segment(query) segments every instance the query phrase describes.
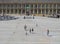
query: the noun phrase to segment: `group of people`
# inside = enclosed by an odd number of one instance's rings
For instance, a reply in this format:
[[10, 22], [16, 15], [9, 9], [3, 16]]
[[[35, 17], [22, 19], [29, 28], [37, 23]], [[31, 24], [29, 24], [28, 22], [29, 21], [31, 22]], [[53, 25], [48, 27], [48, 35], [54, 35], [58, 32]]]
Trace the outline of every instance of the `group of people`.
[[23, 19], [27, 19], [25, 18], [30, 19], [34, 19], [34, 15], [33, 17], [25, 17], [24, 15]]
[[34, 32], [34, 29], [32, 28], [28, 29], [30, 30], [27, 29], [27, 25], [25, 25], [24, 28], [26, 32], [26, 35], [28, 35], [28, 31], [29, 31], [30, 34]]
[[[30, 32], [30, 34], [34, 32], [34, 28], [27, 29], [27, 25], [24, 25], [24, 28], [26, 32], [26, 34], [27, 36]], [[50, 33], [49, 29], [47, 29], [47, 36], [51, 36], [48, 34]], [[37, 26], [37, 25], [36, 24], [36, 26]], [[28, 34], [28, 32], [29, 32], [29, 33]]]

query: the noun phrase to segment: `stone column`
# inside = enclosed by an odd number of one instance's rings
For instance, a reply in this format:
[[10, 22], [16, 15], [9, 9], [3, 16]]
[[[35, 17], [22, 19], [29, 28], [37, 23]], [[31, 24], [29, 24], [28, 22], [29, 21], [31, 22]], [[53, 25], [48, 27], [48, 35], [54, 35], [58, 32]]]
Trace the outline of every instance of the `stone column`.
[[9, 14], [11, 14], [11, 6], [10, 4], [9, 10]]
[[42, 13], [42, 3], [41, 5], [41, 15]]
[[3, 8], [2, 10], [2, 16], [3, 14]]
[[[31, 14], [30, 10], [32, 9], [28, 8], [29, 14]], [[30, 3], [29, 6], [30, 8]]]
[[57, 13], [57, 8], [56, 10], [56, 15]]
[[46, 13], [46, 3], [44, 9], [45, 7], [45, 15]]
[[35, 13], [34, 10], [34, 3], [33, 6], [33, 15]]
[[6, 7], [6, 15], [7, 13], [7, 5]]
[[26, 3], [25, 5], [25, 16], [26, 14]]
[[53, 13], [53, 8], [52, 10], [52, 15]]
[[46, 8], [45, 10], [45, 16], [46, 14]]
[[38, 13], [38, 8], [37, 10], [37, 15]]
[[21, 10], [21, 14], [24, 14], [22, 12], [22, 8]]
[[3, 14], [3, 3], [2, 5], [2, 16]]
[[41, 10], [41, 15], [42, 13], [42, 8]]
[[26, 14], [26, 8], [25, 10], [25, 16]]
[[50, 10], [49, 8], [48, 13], [50, 16]]
[[48, 15], [50, 15], [50, 4], [48, 4]]
[[56, 5], [56, 15], [57, 13], [57, 3]]
[[33, 8], [33, 15], [35, 13]]
[[52, 5], [52, 14], [54, 14], [53, 11], [54, 6], [53, 8], [54, 5]]
[[38, 3], [37, 5], [37, 15], [38, 13]]
[[17, 16], [18, 14], [19, 10], [18, 12], [19, 8], [18, 10], [18, 4], [17, 7]]
[[19, 14], [19, 9], [17, 9], [17, 14]]
[[6, 15], [7, 13], [7, 8], [6, 10]]

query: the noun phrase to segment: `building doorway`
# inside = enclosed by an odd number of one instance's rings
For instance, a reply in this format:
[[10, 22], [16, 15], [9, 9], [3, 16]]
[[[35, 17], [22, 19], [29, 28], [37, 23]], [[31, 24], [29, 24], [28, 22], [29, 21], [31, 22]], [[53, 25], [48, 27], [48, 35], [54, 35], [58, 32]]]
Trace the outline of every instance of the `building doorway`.
[[56, 12], [59, 14], [60, 14], [60, 9]]
[[26, 11], [26, 15], [29, 16], [30, 14], [30, 12], [28, 11]]

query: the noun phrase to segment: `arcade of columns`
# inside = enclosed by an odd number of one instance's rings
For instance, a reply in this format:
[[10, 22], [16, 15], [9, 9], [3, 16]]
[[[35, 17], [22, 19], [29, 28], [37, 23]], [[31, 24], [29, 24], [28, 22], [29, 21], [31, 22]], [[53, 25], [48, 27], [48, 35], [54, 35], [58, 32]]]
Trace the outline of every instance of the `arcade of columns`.
[[[39, 4], [36, 4], [36, 5], [35, 4], [29, 4], [30, 7], [29, 10], [28, 10], [30, 14], [47, 14], [50, 15], [50, 14], [57, 14], [58, 13], [58, 7], [57, 6], [58, 4], [55, 4], [55, 7], [54, 7], [54, 4], [51, 5], [51, 7], [50, 7], [50, 4], [47, 4], [47, 5], [46, 4], [43, 5], [43, 4], [41, 4], [39, 5]], [[27, 9], [26, 9], [26, 3], [25, 6], [24, 6], [21, 4], [21, 7], [18, 4], [17, 5], [16, 7], [13, 5], [13, 7], [11, 7], [11, 5], [9, 5], [9, 7], [6, 6], [6, 7], [3, 7], [1, 8], [1, 6], [0, 6], [0, 14], [4, 12], [5, 14], [26, 14]], [[4, 6], [3, 4], [2, 6]], [[32, 5], [32, 7], [31, 6]], [[48, 6], [47, 5], [48, 5]], [[39, 6], [40, 6], [40, 7]], [[46, 6], [47, 6], [47, 7]], [[60, 8], [59, 9], [60, 9]]]

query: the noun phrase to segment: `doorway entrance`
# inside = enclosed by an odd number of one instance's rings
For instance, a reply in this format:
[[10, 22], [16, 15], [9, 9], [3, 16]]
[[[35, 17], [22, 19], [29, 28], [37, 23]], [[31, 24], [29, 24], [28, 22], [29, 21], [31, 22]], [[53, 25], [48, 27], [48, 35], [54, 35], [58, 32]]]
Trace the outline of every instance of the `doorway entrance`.
[[29, 16], [30, 14], [30, 12], [28, 11], [26, 11], [26, 15]]
[[60, 14], [60, 9], [56, 12], [59, 14]]

